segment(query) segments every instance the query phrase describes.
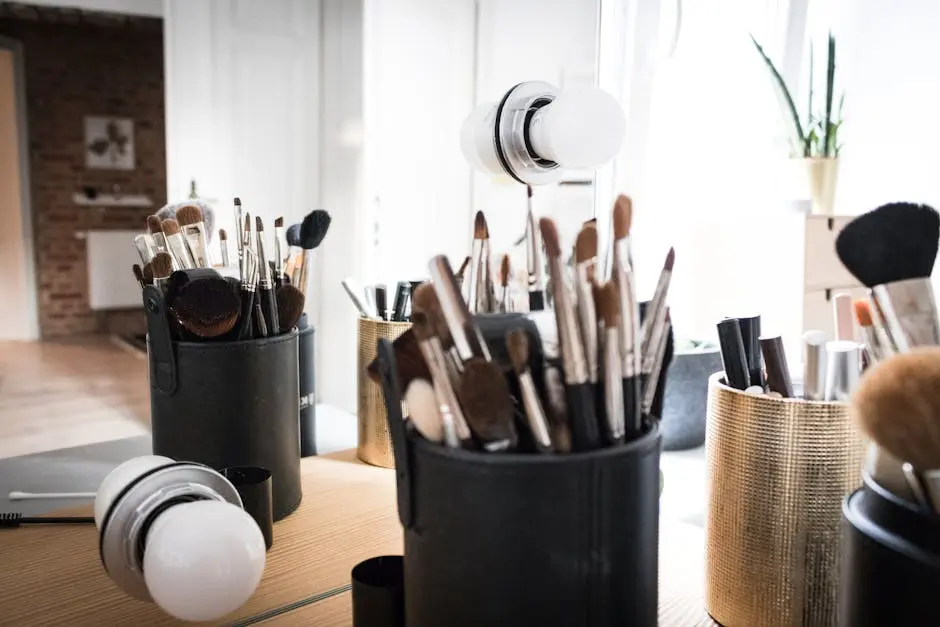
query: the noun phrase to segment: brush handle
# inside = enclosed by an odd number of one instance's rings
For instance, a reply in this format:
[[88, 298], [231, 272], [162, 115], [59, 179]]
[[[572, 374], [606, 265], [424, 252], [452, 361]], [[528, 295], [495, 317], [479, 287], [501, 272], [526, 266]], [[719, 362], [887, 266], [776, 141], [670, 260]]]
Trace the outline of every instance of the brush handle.
[[399, 322], [404, 321], [408, 293], [410, 289], [410, 284], [407, 282], [399, 282], [396, 287], [396, 291], [393, 308], [392, 320]]
[[18, 527], [23, 524], [94, 524], [95, 520], [93, 517], [25, 517], [20, 513], [6, 513], [0, 513], [0, 528], [13, 528]]
[[624, 440], [628, 442], [640, 436], [642, 431], [642, 413], [641, 406], [643, 379], [644, 376], [648, 379], [648, 375], [641, 375], [640, 377], [628, 377], [622, 379], [623, 406], [624, 408]]
[[268, 337], [269, 333], [262, 306], [263, 293], [259, 293], [254, 300], [253, 305], [253, 314], [256, 336], [261, 338]]
[[375, 301], [378, 317], [383, 321], [388, 320], [387, 311], [387, 292], [386, 285], [375, 285]]
[[602, 443], [600, 434], [600, 430], [595, 407], [593, 386], [588, 383], [567, 385], [566, 390], [568, 416], [572, 439], [572, 450], [576, 452], [594, 450], [600, 447]]
[[755, 316], [744, 318], [738, 318], [744, 350], [744, 354], [748, 369], [750, 385], [764, 387], [764, 381], [762, 369], [761, 350], [759, 340], [761, 333], [761, 320], [760, 316]]
[[721, 357], [725, 374], [725, 381], [728, 386], [739, 390], [743, 390], [750, 386], [750, 375], [745, 355], [745, 350], [739, 320], [732, 318], [718, 323], [717, 327]]
[[275, 292], [273, 288], [260, 289], [260, 297], [265, 321], [269, 335], [278, 335], [280, 328], [280, 324], [276, 296]]
[[240, 314], [237, 328], [236, 339], [241, 340], [252, 339], [253, 332], [252, 317], [255, 295], [255, 291], [241, 290], [241, 303]]
[[529, 311], [542, 311], [545, 309], [544, 292], [539, 290], [529, 292]]

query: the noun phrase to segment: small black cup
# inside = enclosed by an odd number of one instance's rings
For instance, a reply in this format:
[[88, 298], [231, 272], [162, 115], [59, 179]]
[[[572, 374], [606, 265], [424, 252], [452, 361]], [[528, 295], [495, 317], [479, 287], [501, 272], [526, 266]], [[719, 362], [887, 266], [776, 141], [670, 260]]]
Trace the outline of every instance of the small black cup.
[[351, 574], [352, 584], [352, 605], [353, 627], [404, 627], [404, 573], [403, 558], [399, 556], [380, 556], [363, 561], [354, 567]]
[[273, 544], [273, 526], [272, 475], [270, 471], [264, 468], [253, 466], [241, 466], [239, 467], [229, 467], [222, 470], [221, 474], [233, 484], [242, 500], [244, 510], [257, 522], [264, 538], [266, 549], [269, 550]]

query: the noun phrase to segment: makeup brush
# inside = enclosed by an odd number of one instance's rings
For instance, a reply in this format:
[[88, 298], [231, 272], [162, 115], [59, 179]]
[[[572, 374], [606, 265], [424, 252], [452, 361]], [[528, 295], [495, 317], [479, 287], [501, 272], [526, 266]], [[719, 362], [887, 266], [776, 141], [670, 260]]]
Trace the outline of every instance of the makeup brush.
[[231, 331], [238, 319], [240, 308], [239, 297], [225, 278], [193, 280], [182, 288], [174, 301], [172, 309], [185, 329], [198, 337], [208, 339], [219, 337]]
[[564, 264], [556, 225], [550, 218], [542, 218], [538, 223], [548, 262], [555, 305], [555, 315], [565, 380], [569, 423], [572, 435], [572, 446], [575, 451], [593, 450], [601, 444], [599, 427], [596, 415], [593, 388], [589, 382], [589, 374], [585, 351], [579, 334], [577, 313], [566, 284]]
[[524, 238], [525, 242], [529, 297], [529, 311], [542, 311], [545, 307], [544, 292], [545, 288], [544, 265], [540, 236], [533, 210], [533, 190], [531, 186], [527, 186], [527, 211], [526, 226]]
[[717, 327], [721, 357], [725, 374], [725, 381], [728, 386], [742, 391], [750, 387], [750, 378], [739, 321], [735, 318], [728, 318], [718, 323]]
[[155, 254], [152, 242], [149, 236], [144, 234], [139, 234], [134, 237], [134, 244], [142, 264], [145, 264], [150, 262]]
[[[445, 365], [446, 358], [439, 339], [434, 334], [434, 328], [427, 315], [421, 311], [414, 311], [412, 318], [412, 330], [428, 369], [436, 397], [439, 414], [441, 418], [446, 444], [454, 449], [462, 446], [461, 442], [469, 442], [471, 438], [466, 416], [462, 410]], [[433, 294], [433, 288], [427, 286], [428, 290]]]
[[[577, 311], [581, 338], [584, 346], [585, 357], [588, 369], [588, 379], [592, 385], [596, 385], [598, 380], [598, 364], [599, 360], [598, 339], [598, 318], [595, 309], [591, 277], [596, 260], [598, 239], [596, 227], [592, 225], [585, 225], [577, 236], [574, 249], [575, 255], [575, 267], [574, 280], [577, 299]], [[617, 306], [616, 316], [619, 322], [619, 302]]]
[[153, 240], [155, 252], [164, 251], [168, 252], [168, 247], [162, 230], [161, 221], [159, 217], [155, 215], [147, 216], [146, 222], [148, 231]]
[[643, 389], [642, 410], [643, 415], [654, 415], [662, 417], [662, 406], [663, 390], [668, 369], [672, 359], [672, 354], [669, 350], [670, 344], [669, 340], [671, 328], [670, 312], [667, 306], [664, 331], [659, 338], [659, 343], [655, 350], [655, 356], [649, 378], [649, 384]]
[[649, 359], [649, 353], [655, 351], [659, 344], [665, 319], [666, 301], [675, 260], [675, 250], [671, 247], [667, 253], [653, 296], [646, 308], [646, 312], [641, 327], [641, 353], [644, 360]]
[[489, 311], [488, 303], [485, 292], [486, 286], [486, 260], [484, 256], [486, 246], [485, 243], [489, 236], [485, 215], [482, 211], [477, 211], [474, 220], [474, 228], [467, 279], [463, 286], [463, 296], [471, 313], [485, 313]]
[[846, 292], [837, 292], [832, 297], [833, 316], [835, 331], [835, 340], [854, 341], [855, 337], [853, 308], [851, 295]]
[[227, 232], [223, 229], [219, 229], [219, 239], [222, 265], [226, 267], [230, 265], [230, 259], [228, 249]]
[[783, 398], [793, 398], [793, 389], [782, 340], [780, 336], [760, 338], [760, 346], [767, 375], [766, 379], [768, 391], [779, 393]]
[[757, 386], [764, 390], [764, 382], [759, 339], [761, 334], [761, 318], [759, 314], [753, 316], [737, 318], [741, 332], [745, 358], [748, 369], [750, 386]]
[[825, 391], [826, 369], [825, 353], [823, 347], [826, 341], [824, 332], [817, 330], [808, 330], [803, 335], [803, 397], [808, 400], [823, 400]]
[[201, 210], [197, 206], [187, 205], [178, 209], [176, 213], [178, 223], [190, 249], [197, 267], [210, 267], [211, 263], [208, 254], [206, 228]]
[[409, 411], [408, 417], [420, 435], [430, 442], [439, 443], [444, 442], [444, 429], [436, 395], [433, 386], [428, 382], [422, 379], [416, 379], [411, 382], [405, 392], [404, 401]]
[[241, 262], [243, 257], [243, 248], [244, 242], [243, 238], [239, 236], [238, 230], [242, 227], [244, 220], [243, 211], [240, 199], [241, 198], [235, 197], [233, 201], [236, 232], [236, 243], [239, 262]]
[[153, 276], [153, 284], [161, 289], [165, 288], [168, 280], [173, 271], [173, 264], [171, 256], [165, 252], [160, 252], [155, 255], [150, 265]]
[[468, 425], [483, 449], [489, 452], [507, 451], [516, 448], [517, 436], [514, 419], [515, 413], [507, 381], [496, 365], [475, 356], [464, 364], [458, 394]]
[[0, 513], [0, 528], [15, 528], [25, 524], [95, 524], [95, 517], [84, 517], [72, 516], [68, 517], [56, 516], [30, 517], [21, 515], [21, 513], [5, 512]]
[[529, 352], [528, 337], [525, 331], [520, 329], [515, 329], [507, 333], [506, 340], [507, 350], [517, 376], [527, 424], [532, 434], [537, 450], [542, 453], [551, 453], [553, 449], [548, 421], [535, 385], [529, 365]]
[[138, 264], [132, 264], [132, 271], [136, 280], [141, 288], [145, 285], [144, 277], [143, 276], [141, 266]]
[[[396, 369], [401, 387], [406, 390], [415, 379], [431, 380], [431, 374], [418, 342], [413, 332], [413, 328], [409, 328], [393, 342], [393, 351], [395, 359]], [[380, 385], [382, 384], [382, 377], [379, 367], [379, 361], [377, 357], [366, 368], [367, 374], [372, 381]]]
[[861, 381], [852, 398], [852, 413], [862, 431], [897, 460], [911, 463], [918, 472], [940, 468], [940, 421], [936, 420], [940, 412], [940, 347], [922, 347], [888, 359], [869, 371]]
[[[641, 383], [642, 363], [640, 320], [640, 313], [637, 303], [633, 270], [630, 260], [629, 237], [632, 221], [632, 203], [628, 197], [620, 194], [615, 202], [612, 214], [613, 227], [611, 277], [616, 284], [620, 302], [620, 326], [618, 335], [621, 343], [621, 370], [623, 381], [623, 399], [625, 419], [625, 438], [629, 440], [639, 435], [642, 417], [642, 387]], [[652, 370], [652, 363], [647, 363], [648, 369]]]
[[375, 292], [375, 300], [378, 313], [381, 320], [388, 320], [387, 297], [387, 287], [383, 284], [377, 284], [374, 286]]
[[625, 426], [622, 377], [619, 333], [620, 321], [620, 299], [616, 283], [609, 281], [595, 291], [597, 312], [603, 325], [603, 394], [605, 410], [607, 440], [610, 444], [624, 442]]
[[276, 288], [276, 299], [278, 310], [279, 329], [280, 333], [287, 333], [296, 326], [303, 314], [305, 306], [305, 297], [303, 293], [294, 286], [285, 284]]
[[499, 274], [499, 283], [500, 291], [498, 301], [498, 311], [503, 312], [508, 312], [512, 311], [510, 284], [511, 276], [511, 262], [509, 254], [504, 254], [501, 259]]
[[251, 222], [251, 214], [248, 212], [244, 212], [244, 221], [240, 224], [241, 230], [240, 237], [242, 252], [242, 259], [244, 256], [244, 251], [247, 249], [255, 252], [253, 244]]
[[[414, 289], [412, 297], [412, 323], [426, 321], [431, 327], [430, 332], [433, 352], [436, 360], [441, 364], [453, 389], [458, 389], [460, 379], [457, 364], [463, 362], [454, 345], [454, 341], [444, 315], [437, 292], [431, 283], [423, 283]], [[437, 352], [436, 344], [440, 344], [440, 356]], [[479, 342], [483, 343], [481, 333]]]
[[853, 306], [856, 321], [861, 330], [864, 341], [864, 347], [868, 354], [868, 359], [871, 364], [877, 363], [890, 356], [891, 352], [882, 339], [880, 335], [879, 330], [875, 328], [870, 306], [866, 299], [854, 300]]
[[252, 339], [253, 330], [252, 320], [254, 308], [256, 285], [254, 281], [257, 265], [257, 260], [248, 246], [243, 244], [241, 266], [241, 273], [240, 312], [237, 324], [236, 338], [240, 340]]
[[153, 285], [153, 274], [152, 267], [151, 263], [147, 263], [143, 265], [141, 271], [143, 280], [145, 285]]
[[307, 293], [308, 285], [309, 267], [312, 261], [312, 251], [319, 247], [327, 234], [331, 223], [331, 216], [326, 210], [316, 209], [307, 215], [301, 223], [300, 244], [303, 251], [300, 276], [295, 284], [302, 292]]
[[892, 203], [878, 208], [854, 219], [841, 230], [836, 240], [836, 250], [844, 266], [861, 282], [872, 289], [872, 296], [883, 318], [886, 333], [899, 352], [905, 352], [916, 346], [940, 344], [940, 327], [933, 290], [929, 277], [936, 258], [940, 236], [940, 216], [930, 206], [907, 203]]
[[410, 283], [406, 281], [399, 281], [396, 286], [395, 295], [392, 310], [391, 321], [404, 322], [406, 308], [411, 290]]
[[458, 285], [462, 290], [464, 285], [464, 280], [465, 274], [470, 262], [470, 256], [466, 256], [463, 261], [459, 268], [457, 273], [455, 276]]
[[263, 229], [263, 220], [256, 215], [256, 249], [258, 253], [258, 268], [259, 276], [258, 295], [266, 329], [270, 335], [277, 334], [280, 328], [278, 313], [278, 307], [271, 268], [269, 264], [264, 244]]
[[341, 284], [353, 304], [359, 312], [362, 317], [373, 319], [378, 319], [364, 301], [364, 291], [355, 279], [348, 277], [341, 281]]
[[284, 262], [285, 256], [282, 247], [282, 241], [284, 237], [283, 229], [284, 221], [284, 217], [277, 217], [274, 222], [274, 249], [273, 249], [275, 268], [275, 279], [277, 283], [281, 282], [284, 272]]
[[439, 302], [442, 315], [460, 359], [466, 361], [473, 357], [481, 357], [487, 361], [491, 361], [491, 355], [478, 329], [473, 322], [467, 304], [462, 298], [451, 268], [446, 256], [437, 255], [428, 263], [433, 288]]
[[161, 222], [161, 226], [167, 243], [168, 248], [171, 252], [180, 269], [189, 269], [197, 267], [190, 253], [186, 240], [182, 234], [178, 222], [174, 219], [168, 219]]

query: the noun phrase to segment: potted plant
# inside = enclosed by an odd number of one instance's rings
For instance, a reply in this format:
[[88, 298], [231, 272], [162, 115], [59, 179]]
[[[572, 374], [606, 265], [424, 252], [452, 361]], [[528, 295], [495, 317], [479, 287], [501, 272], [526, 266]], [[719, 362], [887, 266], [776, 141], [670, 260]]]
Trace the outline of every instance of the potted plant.
[[782, 76], [759, 43], [751, 35], [751, 40], [765, 63], [780, 97], [791, 150], [791, 158], [801, 160], [807, 176], [810, 196], [814, 213], [832, 215], [838, 174], [839, 154], [842, 147], [838, 139], [838, 133], [843, 121], [842, 113], [845, 93], [840, 96], [837, 109], [833, 109], [834, 99], [835, 61], [836, 47], [835, 39], [830, 31], [828, 38], [825, 99], [821, 110], [815, 109], [818, 105], [814, 100], [814, 62], [812, 44], [810, 48], [810, 69], [806, 119], [801, 120], [793, 98]]

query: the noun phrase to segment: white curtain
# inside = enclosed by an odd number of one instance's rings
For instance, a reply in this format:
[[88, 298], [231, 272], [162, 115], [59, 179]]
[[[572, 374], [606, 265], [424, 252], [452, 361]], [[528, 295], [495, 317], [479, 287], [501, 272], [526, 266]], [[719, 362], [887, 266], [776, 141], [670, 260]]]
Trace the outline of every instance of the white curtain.
[[799, 334], [801, 322], [802, 264], [802, 218], [787, 208], [788, 153], [779, 111], [768, 75], [747, 34], [751, 33], [762, 43], [791, 82], [798, 80], [805, 24], [805, 0], [610, 0], [603, 2], [599, 74], [601, 87], [619, 93], [628, 115], [626, 147], [610, 169], [599, 176], [599, 216], [608, 208], [611, 194], [622, 191], [634, 197], [634, 253], [641, 299], [650, 297], [668, 248], [674, 246], [678, 255], [669, 298], [676, 332], [681, 338], [712, 339], [719, 319], [747, 312], [761, 313], [766, 334], [780, 332], [793, 342]]

